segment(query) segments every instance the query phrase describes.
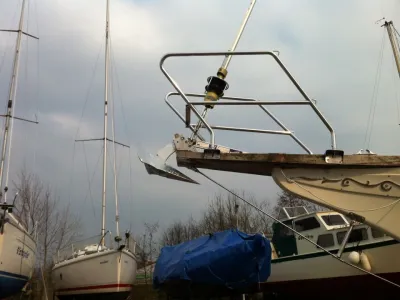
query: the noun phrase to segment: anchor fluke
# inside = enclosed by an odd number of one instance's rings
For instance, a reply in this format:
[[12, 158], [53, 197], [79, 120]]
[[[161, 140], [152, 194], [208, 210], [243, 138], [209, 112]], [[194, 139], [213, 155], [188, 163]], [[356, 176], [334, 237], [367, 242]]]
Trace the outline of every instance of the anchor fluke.
[[[138, 157], [140, 161], [144, 164], [147, 171], [149, 175], [156, 175], [167, 178], [180, 181], [196, 184], [200, 184], [198, 182], [192, 179], [175, 168], [167, 164], [166, 161], [174, 152], [167, 149], [173, 146], [169, 144], [157, 153], [157, 158], [154, 158], [150, 153], [151, 159], [146, 161], [139, 156]], [[163, 152], [169, 153], [168, 157], [164, 157]]]

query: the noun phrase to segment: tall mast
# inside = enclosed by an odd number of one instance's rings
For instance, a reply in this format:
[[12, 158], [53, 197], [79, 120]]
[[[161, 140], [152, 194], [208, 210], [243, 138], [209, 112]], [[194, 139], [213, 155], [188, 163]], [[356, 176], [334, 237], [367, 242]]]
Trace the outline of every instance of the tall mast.
[[105, 244], [105, 240], [104, 236], [105, 234], [106, 212], [106, 180], [107, 158], [107, 139], [108, 117], [108, 79], [109, 57], [109, 0], [107, 0], [106, 15], [106, 28], [105, 63], [105, 83], [104, 106], [104, 136], [103, 145], [104, 149], [103, 154], [103, 178], [102, 201], [102, 227], [101, 231], [102, 235], [102, 246], [106, 245]]
[[399, 76], [400, 78], [400, 58], [398, 46], [395, 40], [393, 29], [393, 23], [391, 20], [390, 22], [384, 21], [386, 22], [382, 25], [386, 27], [387, 31], [390, 41], [392, 47], [393, 53], [395, 60]]
[[[112, 136], [113, 148], [113, 161], [114, 181], [114, 188], [115, 206], [116, 208], [115, 212], [116, 232], [115, 241], [120, 242], [119, 219], [118, 196], [117, 183], [117, 176], [116, 157], [116, 153], [115, 132], [115, 106], [113, 101], [112, 103], [112, 109], [113, 113], [112, 122], [112, 132], [113, 138]], [[114, 101], [114, 99], [111, 100]]]
[[[0, 170], [0, 199], [2, 195], [4, 176], [4, 166], [6, 155], [9, 150], [10, 146], [9, 139], [10, 125], [12, 125], [12, 118], [14, 110], [13, 103], [15, 97], [17, 84], [18, 71], [21, 40], [23, 32], [23, 23], [25, 4], [26, 0], [23, 0], [22, 5], [20, 18], [19, 25], [17, 32], [17, 39], [15, 48], [15, 52], [13, 64], [13, 68], [10, 86], [9, 91], [9, 99], [7, 105], [7, 112], [5, 116], [5, 123], [1, 155]], [[8, 188], [6, 185], [4, 188], [4, 192], [6, 195]], [[1, 30], [4, 31], [8, 31], [15, 32], [14, 30]]]

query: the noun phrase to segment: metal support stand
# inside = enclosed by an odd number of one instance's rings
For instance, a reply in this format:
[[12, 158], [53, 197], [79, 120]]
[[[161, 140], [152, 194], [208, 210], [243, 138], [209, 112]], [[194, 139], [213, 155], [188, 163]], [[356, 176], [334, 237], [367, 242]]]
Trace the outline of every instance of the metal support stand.
[[343, 240], [340, 248], [337, 254], [337, 257], [340, 258], [341, 258], [342, 255], [345, 247], [352, 231], [355, 225], [354, 221], [351, 221], [350, 226]]

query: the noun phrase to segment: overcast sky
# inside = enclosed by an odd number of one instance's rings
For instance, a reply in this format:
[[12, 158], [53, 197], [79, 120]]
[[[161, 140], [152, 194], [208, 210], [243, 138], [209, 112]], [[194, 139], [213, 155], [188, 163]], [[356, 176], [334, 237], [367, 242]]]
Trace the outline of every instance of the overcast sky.
[[[174, 133], [190, 134], [164, 103], [163, 98], [172, 88], [159, 69], [160, 58], [168, 52], [225, 51], [231, 46], [250, 1], [214, 0], [189, 1], [181, 0], [112, 0], [110, 6], [112, 83], [111, 100], [115, 100], [116, 140], [130, 145], [131, 165], [128, 150], [118, 147], [119, 194], [122, 229], [130, 227], [137, 234], [143, 230], [143, 222], [159, 221], [162, 227], [175, 220], [199, 215], [210, 199], [220, 189], [187, 169], [180, 170], [202, 183], [198, 186], [149, 175], [137, 158], [138, 153], [155, 152], [172, 140]], [[100, 232], [101, 186], [101, 142], [74, 143], [74, 138], [98, 138], [102, 137], [103, 121], [105, 0], [27, 0], [25, 30], [40, 37], [39, 41], [23, 38], [16, 110], [16, 115], [33, 119], [37, 109], [40, 125], [15, 122], [12, 147], [13, 151], [10, 175], [13, 179], [23, 164], [53, 189], [64, 203], [71, 201], [73, 208], [85, 222], [84, 234], [90, 236]], [[385, 29], [374, 23], [383, 17], [400, 25], [400, 2], [392, 0], [327, 1], [295, 0], [276, 1], [258, 0], [237, 50], [279, 50], [280, 58], [310, 97], [317, 100], [317, 105], [336, 130], [338, 147], [349, 154], [366, 147], [381, 154], [397, 154], [399, 147], [399, 80]], [[251, 58], [233, 57], [227, 79], [230, 85], [226, 95], [258, 98], [262, 100], [302, 100], [298, 93], [272, 60], [264, 57]], [[316, 153], [322, 153], [331, 146], [329, 134], [308, 107], [275, 108], [271, 110]], [[221, 63], [221, 58], [187, 58], [169, 60], [166, 65], [185, 91], [202, 93], [208, 76], [214, 75]], [[216, 142], [246, 151], [304, 153], [289, 137], [237, 133], [217, 132]], [[228, 187], [250, 191], [260, 200], [268, 199], [272, 204], [279, 190], [271, 178], [207, 171]], [[217, 107], [209, 115], [213, 124], [278, 129], [262, 112], [253, 108], [227, 108]], [[0, 100], [6, 103], [16, 34], [0, 33]], [[5, 0], [0, 3], [0, 28], [17, 28], [21, 1]], [[369, 145], [364, 144], [383, 36], [384, 47], [373, 128]], [[108, 227], [114, 232], [113, 217], [115, 210], [113, 199], [112, 164], [109, 164], [108, 207]], [[183, 108], [182, 101], [177, 97], [175, 101]], [[132, 185], [129, 174], [130, 164], [132, 168]], [[88, 177], [92, 178], [89, 190]], [[174, 156], [169, 161], [174, 164]]]

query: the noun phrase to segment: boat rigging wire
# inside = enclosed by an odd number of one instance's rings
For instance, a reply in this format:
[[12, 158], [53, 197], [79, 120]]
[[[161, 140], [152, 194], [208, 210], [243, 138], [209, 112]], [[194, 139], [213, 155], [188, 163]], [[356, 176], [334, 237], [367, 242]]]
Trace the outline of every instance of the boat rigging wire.
[[[114, 186], [115, 208], [116, 235], [119, 237], [120, 236], [119, 225], [119, 213], [118, 190], [117, 157], [115, 138], [115, 107], [114, 102], [115, 98], [114, 89], [114, 82], [112, 77], [111, 75], [110, 85], [111, 95], [110, 100], [111, 98], [111, 109], [112, 111], [111, 116], [112, 134], [113, 156], [113, 172]], [[112, 54], [112, 40], [110, 36], [109, 49]], [[113, 67], [111, 63], [111, 73], [113, 73]], [[112, 55], [111, 57], [111, 62], [112, 60]]]
[[394, 91], [395, 95], [395, 99], [397, 115], [397, 125], [400, 125], [400, 106], [399, 102], [400, 102], [398, 91], [396, 87], [396, 78], [395, 71], [396, 65], [394, 62], [392, 65], [392, 87]]
[[383, 56], [385, 45], [385, 38], [386, 34], [387, 33], [383, 32], [381, 43], [381, 48], [379, 53], [377, 70], [376, 71], [374, 84], [373, 89], [372, 97], [371, 97], [369, 114], [367, 122], [367, 126], [364, 139], [364, 149], [369, 149], [372, 133], [376, 107], [378, 95], [380, 79], [381, 75], [382, 67]]
[[86, 200], [89, 193], [90, 201], [91, 199], [92, 208], [94, 216], [96, 216], [95, 212], [94, 201], [92, 193], [91, 183], [95, 174], [95, 171], [97, 166], [100, 159], [100, 155], [96, 163], [96, 166], [93, 172], [92, 179], [90, 179], [89, 169], [87, 155], [85, 144], [85, 142], [82, 142], [82, 144], [84, 155], [86, 171], [88, 182], [88, 194], [86, 194], [85, 199]]
[[[35, 98], [35, 105], [36, 109], [35, 116], [35, 121], [38, 122], [40, 111], [39, 107], [40, 91], [41, 74], [40, 69], [40, 44], [41, 46], [40, 40], [37, 41], [36, 58], [36, 78], [37, 82], [36, 87], [37, 85], [36, 91], [34, 96]], [[40, 36], [39, 27], [37, 19], [38, 14], [37, 9], [37, 2], [33, 0], [33, 8], [35, 17], [34, 20], [35, 28], [37, 36]], [[33, 153], [32, 166], [32, 170], [36, 170], [37, 156], [38, 144], [37, 142], [33, 144]], [[34, 141], [38, 141], [39, 131], [39, 126], [35, 126], [34, 135]], [[29, 218], [28, 225], [27, 223], [28, 228], [32, 228], [31, 233], [33, 234], [35, 231], [35, 223], [30, 224], [31, 220]], [[26, 78], [29, 78], [28, 73], [28, 59], [26, 59], [25, 69], [26, 75], [25, 73]], [[30, 19], [29, 15], [30, 11], [30, 7], [31, 5], [29, 0], [28, 3], [28, 11], [27, 26], [29, 26], [29, 21]], [[31, 203], [34, 196], [34, 191], [32, 190], [29, 196], [28, 202]], [[29, 38], [26, 43], [26, 52], [24, 53], [30, 54], [29, 50], [28, 52]], [[28, 27], [26, 32], [29, 32], [29, 27]]]
[[[83, 105], [81, 114], [75, 135], [73, 146], [72, 161], [70, 177], [68, 201], [71, 202], [73, 181], [73, 177], [75, 162], [76, 140], [79, 138], [81, 126], [84, 114], [89, 98], [91, 89], [93, 85], [94, 80], [98, 65], [99, 65], [100, 54], [102, 51], [103, 44], [101, 44], [97, 55], [90, 79], [89, 86], [86, 92], [85, 101]], [[94, 199], [93, 201], [90, 185], [91, 181], [90, 179], [86, 153], [84, 142], [83, 141], [83, 146], [85, 162], [87, 177], [89, 184], [88, 184], [91, 202], [93, 212], [95, 217]], [[92, 176], [92, 180], [93, 180], [96, 170], [98, 164], [98, 160]], [[85, 200], [86, 200], [88, 195], [86, 193]]]
[[312, 244], [334, 258], [343, 263], [364, 273], [372, 276], [387, 283], [400, 288], [400, 285], [385, 278], [350, 263], [344, 260], [328, 250], [322, 247], [307, 237], [284, 223], [255, 205], [245, 199], [223, 185], [204, 173], [198, 169], [194, 167], [190, 167], [189, 169], [193, 170], [193, 171], [202, 175], [207, 179], [217, 185], [231, 194], [244, 202], [264, 215], [272, 219], [276, 222], [298, 235]]
[[[5, 49], [2, 54], [0, 65], [0, 74], [4, 66], [6, 54], [11, 50], [12, 50], [13, 46], [12, 44], [8, 44], [10, 45], [7, 47], [5, 47]], [[11, 25], [8, 26], [11, 28], [13, 26], [14, 22], [16, 19], [18, 10], [17, 7], [16, 7], [14, 11], [14, 14], [11, 20], [12, 20]], [[7, 33], [8, 37], [12, 36], [12, 32], [9, 32]]]
[[[110, 51], [111, 61], [111, 66], [112, 72], [115, 76], [116, 86], [116, 91], [119, 96], [114, 96], [114, 88], [115, 84], [112, 84], [111, 86], [113, 97], [116, 97], [118, 99], [121, 106], [121, 111], [125, 134], [126, 134], [126, 138], [130, 141], [129, 137], [133, 136], [130, 132], [128, 125], [127, 119], [125, 115], [125, 108], [123, 102], [123, 95], [121, 89], [120, 82], [117, 69], [118, 69], [118, 65], [114, 55], [114, 51]], [[129, 170], [129, 203], [130, 203], [129, 207], [130, 223], [130, 231], [132, 228], [132, 220], [133, 216], [132, 213], [133, 209], [132, 207], [133, 201], [133, 197], [132, 186], [133, 188], [132, 179], [132, 169], [131, 150], [130, 146], [128, 148]], [[122, 159], [121, 158], [119, 170], [121, 170]]]

